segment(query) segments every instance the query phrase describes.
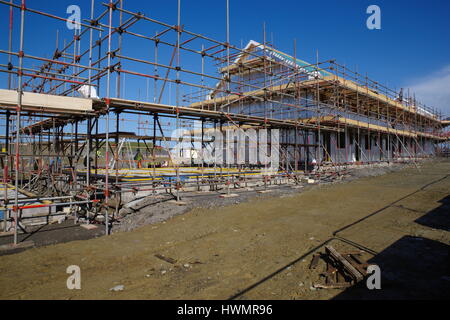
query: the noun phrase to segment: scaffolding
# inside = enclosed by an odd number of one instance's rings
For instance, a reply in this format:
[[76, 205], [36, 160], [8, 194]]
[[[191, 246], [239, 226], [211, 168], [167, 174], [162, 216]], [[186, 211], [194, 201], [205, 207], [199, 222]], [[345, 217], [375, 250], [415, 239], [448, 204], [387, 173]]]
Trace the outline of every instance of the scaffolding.
[[[83, 20], [73, 31], [72, 39], [60, 47], [59, 34], [50, 58], [35, 54], [25, 43], [25, 33], [37, 31], [27, 25], [27, 16], [33, 15], [67, 24], [65, 17], [27, 7], [24, 1], [0, 1], [3, 10], [8, 8], [10, 20], [8, 48], [0, 48], [0, 73], [7, 74], [7, 89], [0, 90], [0, 107], [4, 136], [1, 156], [3, 187], [3, 227], [6, 232], [13, 230], [16, 245], [19, 231], [28, 232], [24, 220], [44, 216], [61, 216], [61, 209], [77, 221], [104, 223], [106, 235], [110, 233], [112, 223], [120, 220], [120, 208], [129, 196], [143, 191], [155, 196], [165, 193], [180, 201], [182, 192], [204, 190], [223, 190], [230, 194], [231, 190], [252, 184], [266, 188], [271, 184], [295, 184], [312, 175], [319, 178], [324, 171], [339, 174], [349, 166], [401, 161], [413, 162], [436, 155], [436, 145], [446, 143], [450, 137], [444, 129], [449, 124], [438, 110], [421, 105], [411, 94], [393, 90], [332, 60], [321, 61], [311, 64], [289, 55], [282, 52], [266, 41], [265, 27], [262, 44], [252, 40], [245, 48], [230, 44], [230, 8], [227, 0], [225, 40], [218, 40], [191, 31], [184, 26], [182, 19], [181, 0], [178, 0], [176, 25], [126, 9], [123, 0], [96, 3], [91, 0], [90, 19]], [[250, 130], [279, 130], [279, 142], [271, 134], [264, 143], [257, 134], [253, 146], [264, 154], [279, 153], [280, 160], [276, 170], [269, 170], [270, 162], [251, 164], [244, 153], [242, 162], [237, 161], [236, 135]], [[201, 156], [214, 141], [210, 131], [222, 132], [226, 138], [213, 155], [225, 161], [206, 163]], [[171, 152], [182, 138], [172, 133], [181, 130], [188, 142], [179, 155]], [[131, 92], [136, 83], [145, 85], [145, 92]], [[144, 25], [145, 33], [138, 33], [136, 25]], [[133, 46], [125, 46], [126, 41], [133, 42]], [[36, 215], [33, 210], [45, 208]], [[19, 13], [20, 21], [13, 19]], [[19, 30], [17, 37], [12, 30]]]

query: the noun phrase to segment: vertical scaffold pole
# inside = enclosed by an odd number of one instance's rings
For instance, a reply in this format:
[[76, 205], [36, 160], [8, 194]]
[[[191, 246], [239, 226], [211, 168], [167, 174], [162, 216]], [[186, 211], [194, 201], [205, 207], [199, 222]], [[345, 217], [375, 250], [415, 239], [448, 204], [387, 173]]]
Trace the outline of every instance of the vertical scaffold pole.
[[25, 9], [25, 0], [22, 0], [21, 11], [20, 36], [19, 62], [18, 77], [18, 91], [17, 108], [16, 131], [16, 137], [15, 152], [16, 156], [15, 163], [15, 195], [14, 218], [14, 245], [17, 245], [18, 241], [17, 229], [18, 225], [19, 216], [19, 206], [18, 202], [19, 190], [19, 175], [20, 137], [20, 128], [22, 100], [23, 89], [22, 78], [23, 61], [24, 37], [24, 31]]
[[[321, 166], [322, 159], [323, 153], [322, 149], [321, 132], [321, 128], [320, 124], [321, 120], [320, 101], [320, 96], [319, 73], [320, 75], [319, 68], [319, 52], [320, 51], [316, 50], [316, 89], [317, 95], [316, 93], [317, 105], [317, 124], [318, 128], [317, 135], [318, 148], [317, 157], [316, 162], [317, 160], [317, 169], [319, 174]], [[319, 178], [319, 182], [320, 184], [320, 180]]]
[[[176, 116], [176, 129], [179, 130], [179, 114], [178, 109], [180, 105], [180, 100], [179, 102], [180, 94], [179, 90], [180, 76], [180, 51], [181, 29], [181, 0], [178, 0], [177, 26], [177, 44], [176, 48], [177, 54], [176, 89], [176, 105], [177, 109]], [[179, 168], [176, 164], [176, 200], [179, 201], [180, 199], [179, 191], [180, 187], [180, 177]]]
[[[229, 23], [230, 25], [229, 16], [229, 0], [226, 0], [226, 43], [227, 65], [227, 92], [230, 92], [230, 44], [229, 46], [230, 40], [230, 28]], [[230, 169], [231, 164], [234, 159], [234, 154], [231, 154], [232, 159], [226, 159], [228, 163], [227, 165], [228, 169], [227, 180], [227, 194], [230, 195], [230, 191], [231, 183], [230, 178], [231, 174]], [[234, 137], [233, 140], [225, 142], [229, 150], [234, 150]], [[230, 111], [230, 104], [227, 98], [228, 114]], [[226, 139], [232, 136], [227, 134]], [[229, 98], [228, 93], [227, 96]], [[226, 154], [228, 155], [228, 151]]]
[[109, 190], [109, 119], [110, 97], [111, 63], [111, 47], [112, 25], [113, 2], [110, 0], [109, 5], [109, 15], [108, 38], [108, 46], [107, 61], [108, 67], [107, 71], [106, 104], [106, 119], [105, 132], [106, 130], [105, 145], [106, 150], [105, 159], [105, 201], [106, 205], [105, 222], [105, 234], [108, 235], [109, 233], [109, 214], [108, 210]]
[[[5, 156], [4, 179], [4, 192], [5, 208], [7, 205], [9, 200], [8, 197], [8, 185], [7, 187], [10, 162], [9, 141], [10, 137], [9, 136], [10, 112], [9, 110], [6, 111], [5, 128], [5, 152], [6, 152]], [[12, 53], [12, 46], [13, 24], [13, 0], [10, 0], [9, 24], [9, 38], [8, 51]], [[7, 222], [9, 218], [8, 215], [9, 211], [5, 209], [4, 218], [4, 231], [7, 232]], [[11, 90], [12, 88], [12, 74], [8, 72], [8, 89]], [[8, 66], [12, 66], [12, 56], [10, 53], [8, 56]]]

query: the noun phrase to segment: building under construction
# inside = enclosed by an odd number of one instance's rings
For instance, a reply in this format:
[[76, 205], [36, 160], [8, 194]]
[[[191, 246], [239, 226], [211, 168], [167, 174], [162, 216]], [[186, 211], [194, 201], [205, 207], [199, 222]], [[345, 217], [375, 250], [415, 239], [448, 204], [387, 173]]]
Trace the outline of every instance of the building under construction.
[[[446, 130], [450, 123], [438, 110], [425, 106], [406, 90], [394, 90], [333, 60], [305, 62], [294, 52], [289, 55], [277, 49], [263, 37], [261, 42], [251, 41], [242, 48], [230, 43], [228, 6], [223, 40], [190, 31], [184, 24], [179, 0], [175, 24], [128, 10], [126, 1], [92, 2], [89, 19], [83, 19], [70, 31], [57, 33], [56, 47], [48, 50], [49, 57], [40, 55], [25, 40], [37, 32], [36, 21], [56, 21], [62, 30], [68, 22], [66, 16], [27, 7], [23, 1], [0, 1], [2, 15], [9, 14], [9, 46], [0, 48], [2, 147], [2, 231], [18, 234], [35, 225], [69, 217], [77, 222], [105, 224], [107, 234], [113, 221], [120, 221], [122, 206], [138, 194], [148, 197], [169, 194], [179, 201], [183, 192], [229, 190], [251, 185], [264, 188], [271, 184], [299, 184], [305, 176], [319, 178], [324, 174], [338, 174], [350, 166], [383, 164], [405, 161], [415, 162], [433, 156], [447, 144], [450, 136]], [[241, 161], [234, 161], [235, 137], [224, 139], [214, 153], [233, 160], [208, 163], [202, 160], [202, 152], [212, 144], [210, 130], [226, 132], [231, 129], [244, 133], [250, 130], [277, 130], [279, 137], [275, 151], [279, 156], [276, 170], [265, 171], [271, 163], [251, 162], [246, 155]], [[189, 143], [174, 154], [173, 147], [180, 142], [172, 133], [182, 129]], [[257, 137], [256, 148], [262, 149], [275, 144], [269, 135], [266, 142]], [[33, 24], [26, 22], [32, 17]]]

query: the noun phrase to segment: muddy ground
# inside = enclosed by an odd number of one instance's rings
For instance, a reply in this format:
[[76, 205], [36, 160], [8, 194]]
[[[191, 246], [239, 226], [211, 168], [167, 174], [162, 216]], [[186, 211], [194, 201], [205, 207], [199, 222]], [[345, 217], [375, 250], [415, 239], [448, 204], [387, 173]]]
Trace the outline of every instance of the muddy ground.
[[[379, 176], [367, 176], [345, 183], [308, 187], [301, 192], [278, 191], [277, 196], [241, 197], [226, 200], [241, 203], [220, 207], [223, 203], [208, 200], [210, 208], [196, 208], [185, 214], [179, 214], [166, 221], [140, 227], [130, 224], [130, 232], [118, 232], [108, 237], [59, 244], [31, 249], [24, 252], [0, 257], [0, 299], [253, 299], [315, 299], [448, 298], [450, 294], [450, 263], [449, 259], [450, 229], [450, 161], [423, 162], [419, 169], [411, 167]], [[320, 270], [309, 270], [312, 253], [324, 251], [324, 244], [330, 244], [340, 251], [353, 251], [359, 248], [365, 248], [374, 254], [364, 253], [367, 260], [380, 266], [382, 274], [382, 290], [372, 291], [361, 284], [348, 289], [316, 289], [312, 286], [319, 281]], [[81, 269], [81, 290], [68, 290], [66, 268], [70, 265], [78, 265]], [[125, 290], [117, 292], [109, 290], [116, 285], [123, 285]], [[170, 262], [162, 260], [154, 255], [166, 256]], [[180, 213], [187, 209], [177, 207]]]

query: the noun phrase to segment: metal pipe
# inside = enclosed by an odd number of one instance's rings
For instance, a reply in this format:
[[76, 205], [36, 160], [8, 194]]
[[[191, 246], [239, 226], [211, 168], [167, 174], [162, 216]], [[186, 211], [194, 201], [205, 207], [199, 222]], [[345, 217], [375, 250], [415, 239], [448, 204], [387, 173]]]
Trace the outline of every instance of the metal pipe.
[[[108, 57], [107, 62], [108, 64], [107, 79], [106, 98], [107, 96], [106, 105], [106, 123], [105, 127], [106, 133], [106, 154], [105, 158], [106, 162], [105, 167], [106, 165], [105, 186], [106, 186], [105, 193], [105, 202], [108, 203], [109, 199], [109, 119], [110, 97], [111, 93], [110, 92], [111, 70], [111, 42], [112, 26], [113, 8], [113, 4], [112, 0], [109, 0], [109, 17], [108, 40]], [[109, 233], [109, 214], [108, 209], [106, 209], [105, 218], [105, 234], [108, 235]]]
[[20, 35], [20, 48], [19, 63], [18, 86], [17, 113], [16, 126], [16, 140], [15, 151], [16, 155], [15, 164], [15, 193], [14, 228], [14, 245], [17, 245], [18, 241], [17, 229], [19, 220], [18, 213], [18, 200], [19, 190], [18, 192], [19, 184], [19, 175], [20, 137], [21, 137], [20, 130], [22, 99], [23, 90], [22, 83], [23, 52], [24, 46], [24, 34], [25, 12], [25, 0], [22, 0], [21, 12]]

